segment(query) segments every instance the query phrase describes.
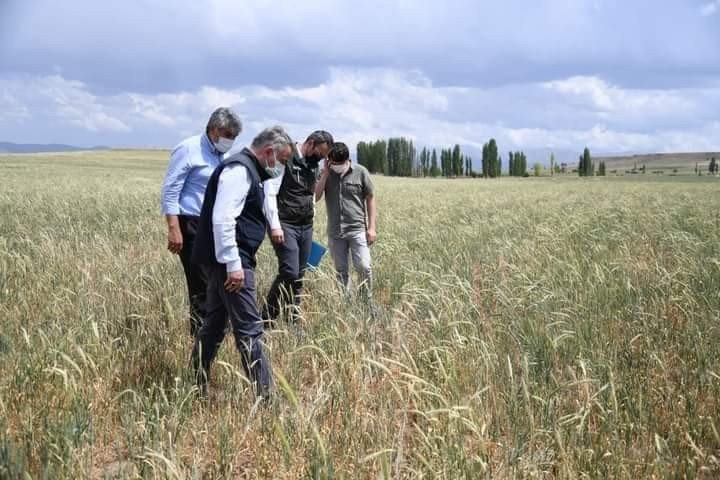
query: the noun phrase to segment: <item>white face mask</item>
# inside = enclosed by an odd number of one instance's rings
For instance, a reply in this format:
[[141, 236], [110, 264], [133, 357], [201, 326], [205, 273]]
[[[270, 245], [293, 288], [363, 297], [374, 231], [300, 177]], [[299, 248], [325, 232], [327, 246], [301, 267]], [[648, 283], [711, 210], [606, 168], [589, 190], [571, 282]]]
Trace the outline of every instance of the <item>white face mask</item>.
[[214, 146], [219, 153], [225, 153], [231, 149], [235, 140], [222, 137], [219, 137], [218, 141], [214, 143]]
[[348, 170], [350, 166], [350, 162], [346, 162], [342, 164], [334, 164], [330, 165], [330, 168], [336, 173], [341, 176], [345, 174]]
[[278, 161], [276, 156], [273, 151], [273, 155], [275, 166], [273, 167], [266, 166], [265, 169], [266, 173], [272, 178], [276, 178], [280, 176], [284, 173], [284, 166]]

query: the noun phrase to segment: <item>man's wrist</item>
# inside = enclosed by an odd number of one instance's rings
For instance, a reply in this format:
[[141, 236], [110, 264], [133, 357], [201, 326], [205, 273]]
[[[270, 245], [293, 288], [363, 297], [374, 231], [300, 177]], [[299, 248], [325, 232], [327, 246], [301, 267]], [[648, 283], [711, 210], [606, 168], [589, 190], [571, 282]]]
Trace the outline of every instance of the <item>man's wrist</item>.
[[241, 260], [237, 259], [226, 264], [226, 269], [227, 273], [232, 273], [243, 269]]

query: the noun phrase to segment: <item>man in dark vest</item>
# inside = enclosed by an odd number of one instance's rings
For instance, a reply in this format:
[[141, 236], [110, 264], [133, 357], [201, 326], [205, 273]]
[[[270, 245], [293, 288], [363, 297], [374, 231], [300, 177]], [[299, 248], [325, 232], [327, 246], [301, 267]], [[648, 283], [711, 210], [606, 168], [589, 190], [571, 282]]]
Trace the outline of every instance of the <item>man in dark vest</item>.
[[286, 163], [293, 153], [292, 141], [282, 127], [277, 126], [264, 130], [254, 138], [250, 147], [226, 159], [213, 173], [208, 183], [200, 218], [192, 259], [207, 271], [208, 285], [206, 300], [206, 314], [196, 337], [192, 360], [201, 392], [206, 393], [210, 366], [225, 335], [225, 327], [229, 318], [237, 347], [241, 355], [243, 367], [257, 395], [267, 398], [272, 382], [271, 368], [262, 346], [263, 323], [256, 304], [256, 284], [255, 279], [256, 253], [267, 232], [268, 222], [264, 207], [265, 199], [263, 182], [282, 173], [282, 164]]
[[291, 320], [296, 320], [302, 291], [302, 281], [311, 249], [313, 232], [314, 204], [314, 193], [320, 160], [326, 158], [333, 144], [333, 137], [328, 131], [318, 130], [310, 134], [302, 145], [297, 143], [293, 158], [287, 163], [283, 177], [268, 181], [266, 207], [271, 217], [271, 237], [278, 261], [278, 273], [269, 291], [263, 311], [263, 319], [274, 320], [281, 314], [281, 304], [289, 307]]

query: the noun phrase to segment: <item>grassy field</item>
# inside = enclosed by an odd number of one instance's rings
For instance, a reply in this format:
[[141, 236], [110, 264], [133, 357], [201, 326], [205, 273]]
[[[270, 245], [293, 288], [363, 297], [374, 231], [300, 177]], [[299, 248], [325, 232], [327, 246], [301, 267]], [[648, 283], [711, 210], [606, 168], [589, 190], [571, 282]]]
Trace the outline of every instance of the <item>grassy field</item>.
[[[277, 383], [275, 401], [264, 407], [254, 404], [232, 342], [227, 340], [215, 365], [210, 402], [197, 401], [187, 370], [191, 341], [187, 334], [185, 289], [179, 261], [165, 250], [164, 224], [159, 213], [159, 189], [168, 154], [161, 152], [122, 152], [0, 157], [0, 320], [0, 478], [451, 478], [718, 478], [720, 468], [720, 180], [708, 177], [579, 179], [575, 177], [484, 180], [421, 180], [378, 178], [379, 240], [373, 250], [377, 298], [385, 314], [372, 321], [358, 302], [343, 302], [333, 280], [328, 258], [309, 279], [302, 327], [273, 330], [267, 337]], [[270, 246], [265, 244], [259, 258], [259, 292], [267, 291], [276, 265]], [[320, 205], [316, 237], [325, 242], [325, 208]]]

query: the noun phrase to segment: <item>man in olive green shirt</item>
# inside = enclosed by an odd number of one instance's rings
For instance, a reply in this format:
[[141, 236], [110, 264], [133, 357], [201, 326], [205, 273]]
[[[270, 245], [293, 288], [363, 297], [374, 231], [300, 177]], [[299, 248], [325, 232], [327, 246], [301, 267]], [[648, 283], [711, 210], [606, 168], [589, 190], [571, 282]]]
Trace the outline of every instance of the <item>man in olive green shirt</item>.
[[370, 302], [372, 286], [372, 272], [369, 246], [376, 241], [376, 204], [373, 185], [368, 171], [363, 165], [351, 165], [347, 146], [341, 142], [335, 142], [315, 189], [316, 202], [320, 200], [324, 193], [327, 211], [328, 239], [329, 247], [337, 273], [338, 279], [348, 291], [351, 287], [351, 281], [349, 273], [348, 254], [352, 256], [353, 265], [362, 278], [364, 289]]

